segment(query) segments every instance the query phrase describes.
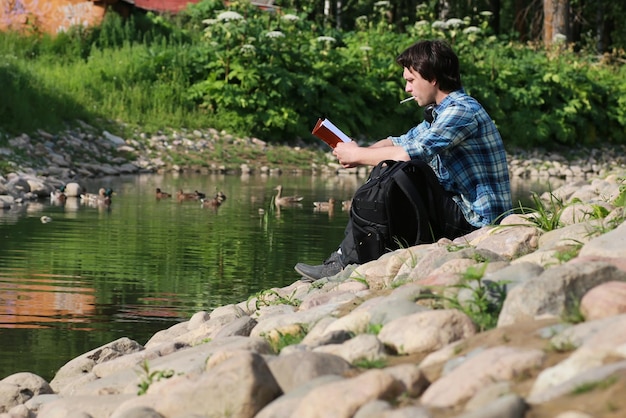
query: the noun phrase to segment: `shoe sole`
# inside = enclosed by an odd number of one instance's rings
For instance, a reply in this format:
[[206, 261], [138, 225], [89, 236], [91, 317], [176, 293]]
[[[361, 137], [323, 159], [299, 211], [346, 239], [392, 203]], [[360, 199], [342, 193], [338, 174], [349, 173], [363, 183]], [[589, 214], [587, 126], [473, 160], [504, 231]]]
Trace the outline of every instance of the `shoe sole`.
[[311, 276], [304, 273], [296, 266], [295, 265], [294, 269], [296, 272], [302, 276], [301, 281], [311, 283], [318, 280], [320, 279]]

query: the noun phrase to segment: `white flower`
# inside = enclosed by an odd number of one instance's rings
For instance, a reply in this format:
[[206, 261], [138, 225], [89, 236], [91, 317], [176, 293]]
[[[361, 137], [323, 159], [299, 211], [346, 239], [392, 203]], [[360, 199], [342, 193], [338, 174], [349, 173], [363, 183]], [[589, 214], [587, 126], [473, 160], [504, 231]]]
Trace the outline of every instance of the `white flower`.
[[563, 34], [559, 33], [558, 33], [554, 35], [553, 40], [556, 43], [565, 43], [567, 40], [567, 36]]
[[236, 12], [232, 11], [221, 12], [217, 17], [217, 19], [221, 21], [239, 20], [243, 20], [243, 16], [240, 14]]
[[432, 28], [437, 29], [445, 29], [446, 27], [446, 23], [442, 21], [436, 21], [432, 23]]
[[490, 11], [481, 11], [479, 14], [483, 16], [488, 16], [488, 17], [493, 15], [494, 14]]
[[328, 36], [319, 36], [319, 37], [315, 39], [319, 42], [332, 42], [332, 43], [336, 42], [336, 39], [332, 37]]
[[481, 32], [481, 29], [475, 26], [470, 26], [466, 28], [463, 31], [464, 34], [479, 33]]
[[206, 19], [202, 20], [202, 23], [206, 25], [212, 25], [216, 23], [217, 23], [217, 19]]
[[254, 55], [256, 51], [256, 49], [253, 45], [249, 44], [243, 44], [241, 48], [241, 53], [244, 55]]
[[385, 7], [390, 5], [390, 2], [388, 1], [384, 1], [378, 1], [374, 3], [374, 6], [377, 7]]
[[267, 33], [266, 34], [265, 36], [269, 38], [281, 38], [285, 37], [284, 33], [280, 31], [271, 31]]
[[297, 21], [301, 19], [297, 16], [293, 14], [286, 14], [282, 16], [282, 19], [289, 21]]
[[427, 26], [431, 24], [426, 20], [421, 20], [415, 23], [416, 28], [417, 27]]
[[360, 47], [360, 50], [365, 51], [370, 51], [373, 49], [369, 46], [365, 45]]
[[455, 18], [450, 18], [452, 19], [448, 19], [445, 24], [447, 26], [445, 27], [452, 28], [459, 27], [464, 25], [464, 23], [461, 19]]

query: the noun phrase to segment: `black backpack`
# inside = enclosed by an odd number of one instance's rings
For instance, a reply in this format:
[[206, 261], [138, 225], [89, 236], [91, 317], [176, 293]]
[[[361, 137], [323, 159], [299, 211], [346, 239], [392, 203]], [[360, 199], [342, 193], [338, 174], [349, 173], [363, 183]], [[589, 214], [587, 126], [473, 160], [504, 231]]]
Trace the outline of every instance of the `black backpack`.
[[434, 241], [424, 200], [426, 196], [419, 184], [424, 184], [425, 175], [434, 175], [426, 170], [427, 165], [418, 161], [402, 161], [384, 160], [373, 168], [367, 181], [355, 191], [350, 212], [356, 249], [361, 264], [378, 258], [386, 252], [400, 248]]

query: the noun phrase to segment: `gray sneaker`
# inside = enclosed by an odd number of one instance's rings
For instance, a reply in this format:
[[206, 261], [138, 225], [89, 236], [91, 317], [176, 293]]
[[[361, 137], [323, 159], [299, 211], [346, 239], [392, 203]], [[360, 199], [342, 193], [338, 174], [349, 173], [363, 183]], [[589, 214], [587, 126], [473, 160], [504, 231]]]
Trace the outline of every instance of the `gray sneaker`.
[[320, 265], [310, 265], [302, 263], [297, 263], [293, 269], [302, 276], [304, 281], [312, 282], [320, 279], [326, 277], [334, 276], [343, 270], [344, 267], [341, 263], [339, 253], [335, 252], [330, 255], [331, 256]]

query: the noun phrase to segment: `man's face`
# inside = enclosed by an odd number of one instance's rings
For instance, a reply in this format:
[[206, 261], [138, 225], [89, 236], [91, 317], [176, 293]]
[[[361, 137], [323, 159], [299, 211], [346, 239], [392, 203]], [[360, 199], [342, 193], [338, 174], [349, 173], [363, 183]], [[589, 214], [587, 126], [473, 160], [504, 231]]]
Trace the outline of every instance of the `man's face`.
[[403, 73], [403, 77], [406, 81], [405, 91], [415, 97], [416, 100], [419, 106], [425, 106], [431, 103], [434, 103], [436, 98], [437, 88], [436, 81], [427, 81], [416, 71], [411, 70], [405, 67]]

